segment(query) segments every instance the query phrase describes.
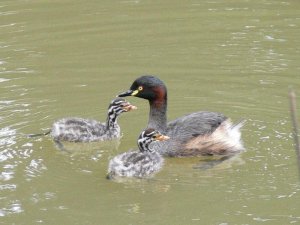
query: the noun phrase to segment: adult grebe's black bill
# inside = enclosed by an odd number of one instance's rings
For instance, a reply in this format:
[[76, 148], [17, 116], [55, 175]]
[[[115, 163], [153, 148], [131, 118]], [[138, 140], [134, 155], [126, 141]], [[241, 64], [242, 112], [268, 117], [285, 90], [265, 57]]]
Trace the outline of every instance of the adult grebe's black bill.
[[122, 93], [117, 95], [117, 97], [122, 97], [131, 96], [134, 91], [133, 90], [129, 90], [127, 91], [126, 91]]

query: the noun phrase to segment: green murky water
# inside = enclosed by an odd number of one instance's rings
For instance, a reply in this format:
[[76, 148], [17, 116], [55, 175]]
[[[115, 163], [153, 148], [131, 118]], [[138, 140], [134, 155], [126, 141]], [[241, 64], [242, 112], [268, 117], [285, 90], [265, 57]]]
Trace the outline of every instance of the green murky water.
[[[300, 186], [289, 118], [287, 95], [289, 85], [300, 91], [299, 65], [300, 57], [300, 1], [258, 0], [203, 1], [71, 1], [1, 0], [0, 6], [0, 224], [76, 224], [80, 225], [109, 224], [216, 224], [220, 225], [243, 224], [300, 224]], [[133, 180], [121, 184], [104, 179], [109, 158], [121, 152], [135, 148], [138, 134], [146, 125], [148, 118], [148, 103], [140, 99], [129, 98], [140, 109], [122, 116], [119, 121], [124, 135], [119, 146], [115, 143], [71, 145], [71, 153], [60, 152], [49, 137], [32, 139], [26, 138], [26, 134], [47, 130], [56, 119], [68, 116], [78, 116], [105, 120], [107, 105], [116, 94], [127, 89], [135, 78], [143, 74], [155, 74], [167, 83], [169, 94], [169, 105], [168, 116], [170, 120], [193, 111], [206, 110], [223, 112], [235, 121], [245, 117], [248, 121], [243, 130], [243, 138], [247, 151], [236, 158], [209, 170], [194, 169], [204, 161], [200, 158], [180, 159], [167, 159], [164, 169], [151, 180]]]

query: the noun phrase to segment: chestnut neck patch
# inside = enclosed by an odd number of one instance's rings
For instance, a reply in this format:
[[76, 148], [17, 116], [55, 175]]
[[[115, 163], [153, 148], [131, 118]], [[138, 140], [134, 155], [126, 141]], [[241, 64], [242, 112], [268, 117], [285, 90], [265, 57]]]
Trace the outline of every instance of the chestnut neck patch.
[[157, 108], [160, 108], [166, 104], [167, 98], [167, 94], [165, 88], [161, 86], [157, 86], [159, 87], [154, 87], [153, 90], [155, 94], [155, 99], [152, 100], [152, 104]]

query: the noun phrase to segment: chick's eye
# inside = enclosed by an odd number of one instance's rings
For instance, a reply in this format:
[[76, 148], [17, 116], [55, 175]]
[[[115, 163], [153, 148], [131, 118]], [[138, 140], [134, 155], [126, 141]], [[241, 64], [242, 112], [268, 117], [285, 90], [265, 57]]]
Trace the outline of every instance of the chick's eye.
[[142, 85], [141, 87], [140, 85], [138, 88], [139, 91], [142, 91], [143, 89]]

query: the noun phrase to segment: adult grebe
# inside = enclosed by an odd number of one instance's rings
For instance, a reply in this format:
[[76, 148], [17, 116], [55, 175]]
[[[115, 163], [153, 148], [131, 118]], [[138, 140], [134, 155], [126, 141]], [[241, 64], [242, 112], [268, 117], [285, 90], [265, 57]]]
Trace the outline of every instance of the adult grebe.
[[156, 143], [160, 145], [159, 150], [161, 154], [169, 156], [179, 156], [177, 157], [204, 155], [230, 155], [242, 151], [244, 148], [241, 139], [240, 129], [243, 125], [243, 122], [232, 124], [230, 120], [222, 114], [214, 112], [201, 111], [192, 113], [178, 118], [168, 123], [167, 122], [167, 89], [164, 83], [157, 77], [146, 75], [138, 78], [134, 81], [129, 90], [118, 95], [118, 97], [133, 96], [148, 100], [150, 105], [150, 111], [148, 125], [147, 127], [153, 128], [170, 137], [170, 140], [162, 143]]

